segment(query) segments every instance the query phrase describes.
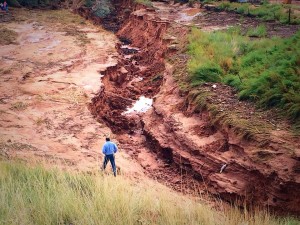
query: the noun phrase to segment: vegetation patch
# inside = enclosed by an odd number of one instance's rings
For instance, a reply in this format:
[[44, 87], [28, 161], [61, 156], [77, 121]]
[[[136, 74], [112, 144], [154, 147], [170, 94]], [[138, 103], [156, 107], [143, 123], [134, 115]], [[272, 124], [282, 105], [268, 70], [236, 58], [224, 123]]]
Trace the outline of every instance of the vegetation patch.
[[35, 120], [35, 124], [38, 126], [42, 126], [41, 125], [45, 124], [47, 128], [50, 128], [51, 124], [51, 122], [49, 118], [45, 118], [39, 117]]
[[269, 108], [276, 107], [281, 109], [288, 118], [298, 124], [300, 117], [300, 72], [299, 68], [300, 58], [300, 32], [293, 36], [287, 39], [274, 38], [272, 39], [261, 39], [251, 40], [247, 37], [241, 36], [231, 31], [225, 32], [204, 33], [197, 29], [193, 29], [189, 37], [189, 45], [188, 52], [191, 57], [188, 63], [188, 73], [187, 82], [190, 88], [194, 88], [206, 82], [218, 82], [227, 84], [235, 88], [238, 92], [238, 97], [242, 100], [250, 100], [256, 102], [261, 108]]
[[25, 110], [28, 106], [28, 104], [21, 102], [15, 102], [15, 104], [14, 102], [10, 108], [12, 110], [17, 111], [21, 111]]
[[92, 13], [96, 16], [102, 18], [104, 18], [110, 14], [114, 11], [114, 6], [113, 8], [112, 1], [110, 0], [85, 0], [84, 5], [92, 10]]
[[123, 224], [195, 224], [216, 225], [221, 224], [226, 225], [245, 224], [251, 221], [251, 225], [286, 225], [298, 224], [296, 220], [289, 218], [278, 219], [271, 216], [264, 210], [257, 210], [250, 214], [245, 208], [243, 212], [236, 208], [220, 207], [221, 211], [217, 212], [210, 207], [172, 192], [158, 184], [145, 181], [135, 184], [121, 176], [115, 178], [97, 173], [92, 174], [63, 172], [57, 169], [47, 170], [40, 166], [36, 167], [29, 167], [21, 163], [0, 161], [0, 224], [7, 224]]
[[[251, 16], [255, 16], [260, 18], [265, 21], [271, 21], [273, 20], [278, 21], [282, 23], [285, 23], [300, 24], [300, 21], [299, 6], [284, 5], [278, 4], [271, 4], [266, 1], [261, 5], [253, 5], [249, 3], [239, 3], [223, 1], [221, 2], [216, 2], [217, 8], [223, 10], [227, 11], [231, 11], [244, 15]], [[290, 21], [289, 18], [289, 10], [291, 10], [290, 13]]]
[[16, 40], [18, 36], [17, 32], [14, 31], [7, 28], [1, 28], [0, 26], [0, 45], [6, 45], [13, 44], [17, 44]]
[[261, 38], [262, 37], [266, 37], [267, 33], [267, 30], [265, 26], [263, 25], [259, 25], [259, 26], [252, 28], [249, 29], [247, 33], [248, 36], [251, 37], [257, 37]]
[[153, 5], [151, 1], [152, 0], [134, 0], [136, 3], [144, 5], [148, 7], [153, 7]]

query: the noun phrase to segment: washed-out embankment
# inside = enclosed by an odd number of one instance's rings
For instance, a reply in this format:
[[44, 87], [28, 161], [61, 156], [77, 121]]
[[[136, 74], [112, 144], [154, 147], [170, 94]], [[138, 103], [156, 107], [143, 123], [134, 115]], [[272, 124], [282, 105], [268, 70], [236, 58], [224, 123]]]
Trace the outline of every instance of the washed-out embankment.
[[[116, 34], [120, 39], [120, 43], [116, 47], [121, 55], [117, 65], [110, 67], [103, 73], [102, 86], [97, 96], [93, 98], [90, 107], [91, 113], [98, 119], [105, 122], [119, 138], [123, 148], [136, 160], [141, 160], [145, 154], [150, 152], [156, 166], [147, 165], [143, 166], [150, 176], [166, 183], [178, 190], [193, 189], [196, 185], [202, 189], [216, 195], [229, 202], [237, 202], [242, 205], [246, 202], [251, 205], [267, 206], [279, 212], [300, 214], [300, 157], [295, 151], [300, 147], [296, 140], [293, 147], [283, 139], [277, 139], [270, 137], [269, 141], [247, 140], [237, 135], [232, 127], [209, 124], [211, 115], [206, 109], [198, 113], [190, 113], [189, 109], [193, 107], [186, 95], [180, 92], [172, 75], [175, 65], [166, 64], [165, 58], [170, 54], [176, 54], [170, 44], [174, 37], [168, 39], [167, 30], [173, 25], [171, 21], [163, 21], [154, 16], [149, 16], [146, 11], [134, 11], [144, 6], [134, 4], [130, 1], [116, 1], [117, 17], [109, 20], [109, 24], [116, 22], [118, 30]], [[153, 107], [145, 113], [128, 115], [124, 113], [128, 107], [138, 100], [141, 95], [153, 99]], [[99, 19], [92, 17], [87, 9], [78, 9], [80, 14], [101, 23]], [[187, 30], [182, 28], [183, 34]]]

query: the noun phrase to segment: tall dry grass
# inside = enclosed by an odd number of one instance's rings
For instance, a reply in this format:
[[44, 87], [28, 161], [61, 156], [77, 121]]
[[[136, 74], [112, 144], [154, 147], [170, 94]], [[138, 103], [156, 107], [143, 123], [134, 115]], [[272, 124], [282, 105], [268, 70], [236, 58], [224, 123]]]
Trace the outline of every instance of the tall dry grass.
[[277, 219], [272, 217], [265, 211], [259, 211], [252, 214], [235, 209], [229, 209], [217, 211], [206, 205], [174, 192], [159, 184], [147, 181], [134, 182], [121, 176], [115, 178], [98, 173], [94, 174], [74, 173], [66, 172], [56, 169], [46, 169], [41, 166], [30, 167], [20, 163], [0, 161], [0, 224], [99, 224], [103, 225], [116, 224], [174, 224], [235, 225], [251, 225], [284, 224], [288, 225], [297, 224], [297, 221], [289, 219]]

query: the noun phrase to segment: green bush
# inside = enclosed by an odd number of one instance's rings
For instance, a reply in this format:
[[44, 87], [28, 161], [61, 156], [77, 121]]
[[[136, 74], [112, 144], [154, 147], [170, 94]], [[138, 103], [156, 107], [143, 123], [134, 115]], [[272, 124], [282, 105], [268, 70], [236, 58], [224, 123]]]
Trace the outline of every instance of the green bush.
[[113, 11], [113, 7], [111, 1], [109, 0], [99, 0], [95, 2], [92, 8], [93, 12], [93, 14], [99, 17], [103, 18], [107, 16]]
[[98, 17], [102, 18], [106, 17], [114, 11], [114, 8], [112, 4], [111, 0], [85, 0], [84, 5], [85, 6], [91, 9], [93, 14]]
[[196, 82], [200, 81], [215, 82], [220, 82], [221, 80], [221, 76], [223, 72], [220, 67], [219, 65], [213, 64], [211, 65], [207, 65], [200, 67], [194, 71], [192, 78], [192, 83], [195, 84], [199, 84]]
[[231, 5], [230, 6], [230, 2], [221, 2], [218, 6], [219, 9], [225, 10], [229, 10]]
[[267, 30], [265, 26], [264, 25], [260, 25], [254, 28], [249, 29], [247, 33], [248, 36], [253, 37], [265, 37], [267, 34]]

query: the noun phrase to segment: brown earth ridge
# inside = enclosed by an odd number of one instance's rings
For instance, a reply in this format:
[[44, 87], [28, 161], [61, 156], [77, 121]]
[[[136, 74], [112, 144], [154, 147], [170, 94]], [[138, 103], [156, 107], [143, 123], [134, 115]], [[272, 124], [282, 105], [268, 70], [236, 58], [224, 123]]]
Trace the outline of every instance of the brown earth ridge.
[[[298, 138], [276, 129], [265, 139], [254, 138], [246, 139], [235, 133], [232, 127], [218, 124], [211, 125], [212, 114], [204, 109], [196, 113], [191, 112], [192, 104], [189, 100], [187, 95], [180, 92], [173, 76], [176, 65], [168, 64], [165, 59], [177, 51], [173, 44], [174, 40], [187, 33], [188, 29], [172, 21], [159, 18], [156, 14], [155, 9], [146, 9], [142, 6], [123, 1], [116, 3], [120, 18], [125, 20], [116, 34], [127, 48], [118, 43], [116, 47], [122, 58], [118, 58], [118, 64], [110, 67], [103, 72], [102, 85], [100, 91], [93, 99], [89, 107], [94, 117], [106, 123], [116, 135], [123, 149], [143, 166], [149, 176], [155, 178], [179, 191], [190, 193], [196, 188], [198, 192], [209, 192], [227, 201], [242, 204], [266, 206], [279, 212], [300, 215], [300, 142]], [[143, 114], [123, 115], [126, 109], [141, 96], [153, 98], [153, 108]], [[227, 92], [223, 98], [236, 98], [231, 88], [224, 87]], [[168, 31], [175, 28], [180, 30], [178, 37], [169, 36]], [[124, 14], [124, 9], [129, 7], [133, 11], [129, 16]], [[79, 10], [83, 16], [90, 18], [88, 11]]]

